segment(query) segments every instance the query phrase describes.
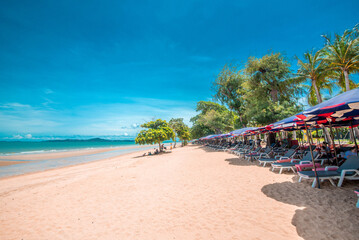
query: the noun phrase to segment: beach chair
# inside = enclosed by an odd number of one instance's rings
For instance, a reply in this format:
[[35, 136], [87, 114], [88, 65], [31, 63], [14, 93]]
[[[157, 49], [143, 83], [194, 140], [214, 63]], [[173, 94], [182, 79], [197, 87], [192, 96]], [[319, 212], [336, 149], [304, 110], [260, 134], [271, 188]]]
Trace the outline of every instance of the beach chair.
[[266, 158], [259, 157], [258, 159], [260, 166], [263, 162], [263, 167], [265, 167], [267, 163], [271, 163], [279, 160], [289, 159], [294, 156], [296, 152], [294, 151], [296, 150], [291, 149], [289, 150], [288, 150], [286, 154], [283, 156], [275, 156], [274, 158], [264, 157]]
[[238, 150], [239, 151], [235, 151], [235, 154], [239, 156], [240, 158], [241, 156], [242, 155], [252, 150], [253, 150], [254, 146], [255, 145], [247, 145], [247, 146], [243, 148]]
[[[325, 180], [329, 180], [332, 185], [336, 187], [336, 185], [333, 180], [338, 179], [339, 179], [337, 186], [340, 187], [342, 186], [344, 179], [351, 180], [359, 180], [359, 157], [357, 156], [348, 156], [347, 160], [336, 170], [334, 171], [317, 171], [318, 178], [322, 181]], [[298, 172], [300, 179], [308, 179], [313, 180], [312, 187], [315, 187], [317, 182], [316, 181], [315, 172], [313, 171], [302, 171]]]
[[245, 154], [245, 160], [249, 160], [248, 161], [251, 159], [253, 159], [253, 156], [259, 155], [259, 154], [262, 149], [262, 147], [260, 146], [256, 148], [256, 149]]
[[[272, 169], [273, 172], [275, 169], [279, 169], [279, 171], [280, 175], [283, 171], [284, 170], [288, 170], [288, 171], [292, 170], [295, 174], [296, 173], [295, 169], [296, 171], [295, 165], [299, 164], [302, 162], [307, 163], [305, 164], [312, 163], [312, 159], [311, 154], [309, 151], [303, 158], [302, 160], [298, 159], [292, 159], [289, 161], [281, 162], [279, 161], [271, 163]], [[313, 155], [314, 161], [319, 155], [319, 153], [315, 151], [314, 150]]]
[[250, 147], [250, 145], [248, 144], [244, 144], [243, 142], [243, 144], [233, 151], [233, 153], [237, 155], [237, 152], [239, 152]]
[[[270, 156], [269, 155], [272, 150], [272, 149], [268, 147], [266, 148], [265, 148], [263, 152], [258, 151], [258, 152], [251, 153], [246, 155], [245, 158], [246, 159], [249, 161], [251, 159], [257, 160], [259, 158], [270, 158]], [[261, 150], [263, 150], [262, 148]]]
[[231, 154], [231, 152], [236, 150], [240, 147], [240, 143], [236, 144], [236, 145], [225, 150], [226, 152], [230, 152]]

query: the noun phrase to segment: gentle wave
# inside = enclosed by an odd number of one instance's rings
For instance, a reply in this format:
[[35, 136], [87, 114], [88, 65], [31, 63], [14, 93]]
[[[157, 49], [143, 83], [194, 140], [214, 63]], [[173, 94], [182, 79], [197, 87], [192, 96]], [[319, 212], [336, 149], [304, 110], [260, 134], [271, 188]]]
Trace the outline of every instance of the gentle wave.
[[62, 149], [43, 150], [26, 151], [22, 152], [10, 153], [0, 153], [0, 156], [5, 156], [22, 155], [40, 154], [47, 153], [66, 152], [75, 151], [85, 150], [102, 149], [115, 149], [122, 146], [115, 146], [117, 147], [111, 146], [107, 147], [101, 147], [95, 148], [97, 147], [80, 148]]
[[127, 143], [116, 143], [110, 142], [112, 143], [102, 142], [0, 142], [0, 156], [4, 156], [26, 154], [34, 154], [47, 153], [60, 152], [81, 150], [85, 150], [107, 148], [115, 148], [127, 146], [135, 146], [135, 144], [126, 142]]

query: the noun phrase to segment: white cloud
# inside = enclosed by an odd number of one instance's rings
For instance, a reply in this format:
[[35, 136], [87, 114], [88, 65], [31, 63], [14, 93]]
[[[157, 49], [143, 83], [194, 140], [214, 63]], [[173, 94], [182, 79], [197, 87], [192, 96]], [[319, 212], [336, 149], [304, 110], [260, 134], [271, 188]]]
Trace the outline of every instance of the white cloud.
[[10, 103], [0, 104], [0, 108], [9, 109], [25, 108], [31, 108], [31, 106], [26, 104], [16, 103], [17, 102], [13, 103]]
[[128, 135], [127, 131], [125, 134], [124, 132], [124, 136], [128, 136]]
[[32, 134], [27, 134], [26, 133], [25, 138], [30, 139], [32, 138]]
[[23, 139], [24, 137], [20, 135], [13, 135], [11, 139]]
[[[22, 137], [30, 132], [38, 137], [51, 136], [69, 136], [73, 135], [90, 136], [98, 136], [115, 135], [125, 137], [134, 137], [141, 130], [140, 125], [155, 118], [160, 118], [168, 121], [172, 118], [184, 118], [185, 123], [190, 124], [189, 119], [197, 113], [194, 111], [195, 103], [170, 100], [138, 98], [134, 98], [128, 103], [101, 104], [80, 106], [75, 108], [58, 110], [41, 105], [37, 107], [19, 103], [3, 104], [1, 106], [7, 106], [0, 109], [0, 134], [4, 136], [9, 135], [21, 134]], [[31, 135], [27, 135], [27, 138], [36, 139]]]

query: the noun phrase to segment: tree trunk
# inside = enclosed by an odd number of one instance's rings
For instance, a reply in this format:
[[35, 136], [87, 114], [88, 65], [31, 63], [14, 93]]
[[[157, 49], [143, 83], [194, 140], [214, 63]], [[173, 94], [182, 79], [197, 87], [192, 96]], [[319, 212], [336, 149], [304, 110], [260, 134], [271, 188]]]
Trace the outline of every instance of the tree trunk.
[[159, 154], [161, 151], [161, 142], [159, 142]]
[[[345, 79], [345, 83], [346, 91], [349, 91], [350, 90], [349, 79], [349, 75], [348, 70], [344, 69], [343, 70], [343, 71]], [[358, 127], [354, 127], [356, 128], [353, 128], [354, 132], [355, 132], [356, 136], [359, 136], [359, 131]], [[354, 139], [354, 136], [350, 135], [350, 139], [353, 143]]]
[[345, 81], [346, 91], [349, 91], [350, 90], [349, 79], [349, 75], [347, 70], [345, 69], [343, 69], [344, 77], [345, 77]]
[[353, 129], [355, 134], [356, 139], [358, 139], [359, 141], [359, 131], [358, 127], [354, 127]]
[[246, 124], [243, 123], [243, 118], [241, 114], [239, 112], [238, 116], [239, 114], [239, 118], [242, 125], [242, 127], [246, 127]]
[[278, 90], [276, 88], [272, 88], [271, 93], [271, 97], [273, 102], [276, 103], [278, 102]]
[[316, 83], [316, 80], [314, 79], [312, 79], [312, 84], [315, 90], [316, 95], [318, 104], [322, 102], [322, 98], [320, 92]]
[[334, 144], [334, 139], [332, 139], [329, 132], [327, 127], [324, 127], [323, 130], [325, 137], [327, 141], [330, 145]]
[[267, 142], [267, 146], [269, 146], [273, 143], [275, 143], [275, 134], [271, 132], [269, 132], [268, 135]]
[[[318, 104], [321, 103], [322, 103], [322, 99], [321, 94], [318, 88], [316, 81], [316, 79], [312, 79], [312, 84], [315, 90], [316, 95]], [[323, 129], [323, 131], [325, 135], [326, 140], [329, 144], [333, 144], [333, 142], [328, 130], [325, 126]]]

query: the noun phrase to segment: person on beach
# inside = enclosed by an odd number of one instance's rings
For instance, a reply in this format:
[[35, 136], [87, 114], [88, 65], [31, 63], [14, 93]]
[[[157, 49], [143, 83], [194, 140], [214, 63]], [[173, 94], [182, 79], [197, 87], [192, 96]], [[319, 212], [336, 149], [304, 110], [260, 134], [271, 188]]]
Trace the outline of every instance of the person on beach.
[[350, 156], [356, 156], [357, 155], [356, 151], [356, 147], [352, 147], [351, 149], [345, 152], [344, 158], [347, 159], [349, 155]]

